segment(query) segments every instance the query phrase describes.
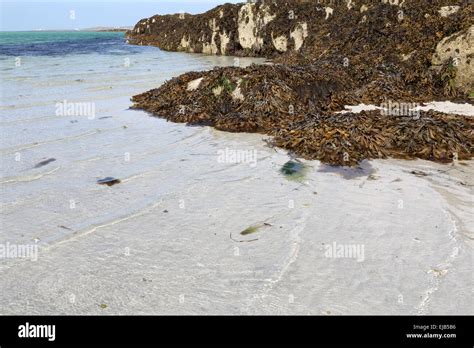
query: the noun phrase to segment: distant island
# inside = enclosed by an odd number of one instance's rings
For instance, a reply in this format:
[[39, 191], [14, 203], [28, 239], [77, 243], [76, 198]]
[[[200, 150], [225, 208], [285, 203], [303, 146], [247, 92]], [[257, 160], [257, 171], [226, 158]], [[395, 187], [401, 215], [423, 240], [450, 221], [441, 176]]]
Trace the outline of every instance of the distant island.
[[81, 29], [81, 31], [88, 31], [107, 32], [125, 32], [129, 31], [132, 27], [128, 26], [123, 26], [125, 27], [95, 27], [91, 28]]

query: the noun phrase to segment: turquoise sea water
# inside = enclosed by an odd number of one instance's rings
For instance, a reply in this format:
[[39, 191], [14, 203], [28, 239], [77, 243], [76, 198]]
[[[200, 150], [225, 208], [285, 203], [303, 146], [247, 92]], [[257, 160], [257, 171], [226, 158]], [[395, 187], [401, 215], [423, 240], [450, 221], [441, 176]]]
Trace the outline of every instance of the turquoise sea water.
[[106, 32], [72, 31], [36, 31], [14, 32], [4, 32], [6, 31], [0, 33], [0, 44], [23, 44], [46, 43], [52, 43], [64, 41], [96, 39], [119, 37], [124, 37], [124, 32]]
[[146, 49], [126, 44], [124, 37], [125, 33], [121, 32], [83, 32], [79, 31], [59, 32], [48, 32], [37, 31], [33, 32], [0, 32], [0, 56], [58, 56], [95, 53], [100, 54], [136, 54], [141, 52]]

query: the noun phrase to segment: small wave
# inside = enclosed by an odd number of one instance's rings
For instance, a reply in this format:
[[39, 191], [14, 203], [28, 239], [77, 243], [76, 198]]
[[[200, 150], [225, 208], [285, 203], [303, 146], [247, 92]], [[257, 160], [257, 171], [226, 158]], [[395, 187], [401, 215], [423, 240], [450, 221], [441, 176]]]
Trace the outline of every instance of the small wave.
[[37, 142], [28, 144], [24, 144], [17, 146], [12, 147], [3, 149], [0, 150], [0, 154], [5, 155], [12, 154], [24, 150], [44, 145], [59, 142], [79, 139], [84, 137], [111, 132], [123, 130], [123, 127], [114, 127], [116, 128], [103, 129], [99, 129], [76, 135], [67, 137], [54, 139], [41, 142]]
[[38, 180], [44, 177], [52, 174], [59, 170], [62, 167], [57, 167], [47, 172], [46, 172], [34, 175], [30, 175], [18, 177], [13, 177], [5, 178], [8, 180], [1, 181], [0, 184], [5, 184], [18, 183], [29, 182], [33, 181]]

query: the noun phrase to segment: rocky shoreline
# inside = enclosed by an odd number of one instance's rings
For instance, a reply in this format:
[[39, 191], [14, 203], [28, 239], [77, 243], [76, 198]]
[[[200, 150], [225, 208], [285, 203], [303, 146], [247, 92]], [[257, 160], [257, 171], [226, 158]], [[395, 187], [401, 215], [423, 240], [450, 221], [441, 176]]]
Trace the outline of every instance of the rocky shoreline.
[[[236, 132], [256, 132], [272, 135], [275, 145], [294, 151], [297, 155], [335, 165], [356, 165], [360, 160], [375, 158], [419, 158], [443, 162], [473, 158], [474, 152], [473, 117], [416, 111], [420, 104], [435, 100], [454, 100], [473, 103], [474, 79], [472, 66], [474, 55], [474, 6], [462, 1], [388, 1], [376, 2], [349, 0], [316, 3], [312, 1], [289, 0], [276, 3], [263, 2], [220, 6], [203, 14], [193, 16], [185, 14], [157, 16], [142, 20], [126, 35], [130, 43], [154, 45], [166, 50], [244, 56], [262, 56], [272, 60], [270, 64], [240, 68], [237, 57], [235, 67], [215, 69], [207, 72], [191, 72], [175, 78], [156, 89], [133, 97], [134, 106], [174, 122], [209, 125], [221, 130]], [[389, 109], [358, 114], [339, 114], [345, 105], [356, 105], [361, 103], [396, 106]]]

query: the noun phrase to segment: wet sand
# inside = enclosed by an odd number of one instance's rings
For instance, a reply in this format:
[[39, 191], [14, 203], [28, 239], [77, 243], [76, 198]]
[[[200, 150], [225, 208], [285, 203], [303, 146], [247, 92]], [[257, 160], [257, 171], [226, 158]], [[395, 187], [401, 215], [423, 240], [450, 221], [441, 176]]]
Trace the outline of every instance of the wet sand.
[[[207, 127], [188, 127], [148, 116], [144, 112], [128, 110], [129, 96], [156, 86], [163, 80], [179, 73], [166, 71], [158, 79], [151, 76], [110, 81], [81, 74], [85, 81], [72, 84], [46, 76], [12, 76], [8, 78], [36, 86], [34, 98], [22, 99], [2, 109], [2, 135], [1, 222], [0, 243], [34, 244], [39, 246], [38, 260], [18, 259], [0, 259], [0, 314], [310, 314], [327, 315], [350, 314], [472, 314], [474, 224], [472, 211], [474, 162], [468, 161], [451, 166], [422, 161], [377, 160], [363, 163], [360, 169], [337, 169], [325, 166], [316, 161], [301, 161], [309, 168], [300, 180], [290, 180], [280, 172], [289, 157], [284, 151], [267, 147], [261, 135], [224, 133]], [[79, 88], [86, 100], [96, 100], [97, 115], [93, 120], [53, 115], [58, 85], [66, 96]], [[219, 152], [226, 151], [256, 151], [256, 165], [219, 160]], [[333, 245], [356, 246], [364, 252], [354, 257], [327, 256]], [[96, 181], [107, 177], [119, 178], [121, 182], [112, 186], [98, 185]], [[171, 65], [183, 54], [163, 53]], [[261, 226], [253, 234], [241, 235], [243, 231], [254, 225]], [[208, 67], [210, 63], [195, 61], [194, 69]], [[221, 57], [221, 64], [232, 64], [232, 57]], [[56, 159], [36, 168], [37, 164], [51, 158]]]

